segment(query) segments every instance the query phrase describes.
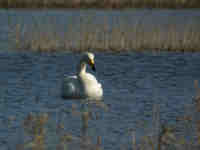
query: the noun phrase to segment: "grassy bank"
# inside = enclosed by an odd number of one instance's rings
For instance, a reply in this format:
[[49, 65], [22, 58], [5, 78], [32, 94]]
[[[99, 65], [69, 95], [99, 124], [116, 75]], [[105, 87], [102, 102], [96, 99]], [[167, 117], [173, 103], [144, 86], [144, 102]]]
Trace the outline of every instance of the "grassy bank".
[[0, 7], [3, 8], [200, 8], [200, 1], [198, 0], [0, 0]]

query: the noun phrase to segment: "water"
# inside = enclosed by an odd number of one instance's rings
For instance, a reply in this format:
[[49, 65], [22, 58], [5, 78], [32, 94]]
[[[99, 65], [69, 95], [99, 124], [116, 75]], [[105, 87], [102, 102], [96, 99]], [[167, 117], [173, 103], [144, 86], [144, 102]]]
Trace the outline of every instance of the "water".
[[[194, 86], [194, 80], [200, 80], [200, 67], [199, 53], [158, 52], [123, 52], [119, 53], [103, 52], [95, 52], [95, 57], [97, 72], [95, 73], [88, 67], [89, 72], [93, 73], [102, 84], [104, 91], [104, 103], [109, 107], [108, 111], [93, 106], [91, 111], [99, 113], [99, 120], [89, 120], [89, 135], [95, 139], [97, 135], [102, 136], [103, 146], [104, 150], [118, 150], [123, 145], [130, 145], [130, 136], [127, 134], [128, 130], [135, 129], [137, 138], [145, 135], [147, 121], [150, 125], [152, 121], [152, 112], [156, 103], [159, 107], [160, 113], [160, 119], [162, 123], [176, 124], [176, 118], [186, 112], [185, 107], [193, 103], [193, 97], [196, 93]], [[81, 106], [79, 101], [74, 101], [64, 100], [61, 96], [61, 89], [63, 76], [67, 74], [71, 75], [75, 73], [77, 61], [80, 57], [79, 53], [63, 52], [48, 53], [19, 51], [14, 51], [6, 41], [6, 34], [1, 34], [0, 38], [2, 39], [0, 55], [0, 126], [0, 145], [1, 149], [13, 149], [16, 143], [22, 142], [25, 135], [23, 131], [22, 123], [25, 117], [31, 112], [35, 113], [42, 112], [47, 112], [50, 116], [49, 126], [55, 129], [55, 124], [60, 121], [64, 124], [66, 130], [76, 136], [80, 136], [81, 128], [81, 120], [80, 116], [73, 116], [65, 111], [70, 111], [73, 104], [77, 106], [78, 112]], [[52, 132], [47, 140], [52, 141], [50, 149], [55, 149], [56, 138]], [[5, 24], [1, 28], [1, 33], [7, 33]], [[18, 13], [26, 15], [23, 11]], [[39, 17], [41, 12], [38, 12]]]
[[[192, 104], [192, 98], [195, 94], [194, 84], [194, 80], [199, 80], [200, 76], [199, 65], [200, 65], [199, 54], [193, 53], [167, 53], [167, 52], [156, 54], [147, 52], [141, 53], [135, 53], [96, 53], [96, 59], [97, 73], [94, 73], [103, 86], [104, 92], [104, 103], [109, 105], [109, 110], [106, 112], [100, 109], [101, 115], [100, 120], [90, 122], [90, 127], [95, 130], [93, 134], [102, 136], [103, 138], [105, 149], [117, 149], [120, 145], [119, 136], [125, 141], [127, 140], [125, 134], [128, 129], [142, 129], [139, 122], [146, 120], [151, 120], [151, 115], [154, 104], [159, 104], [160, 108], [160, 116], [162, 120], [172, 124], [176, 122], [176, 117], [184, 113], [184, 108], [186, 104]], [[16, 134], [21, 127], [21, 122], [28, 113], [33, 112], [48, 112], [54, 121], [59, 120], [60, 114], [64, 115], [64, 121], [67, 130], [76, 135], [80, 135], [80, 125], [81, 127], [80, 117], [72, 117], [62, 112], [71, 108], [73, 102], [79, 106], [79, 102], [68, 101], [61, 98], [61, 87], [64, 74], [73, 74], [75, 71], [75, 65], [80, 57], [78, 54], [70, 53], [56, 53], [52, 54], [44, 53], [18, 52], [8, 51], [10, 52], [1, 52], [0, 57], [0, 68], [1, 76], [0, 80], [1, 110], [0, 114], [1, 132], [1, 141], [4, 140], [11, 144], [8, 139], [13, 136], [17, 137]], [[15, 118], [8, 128], [8, 121], [11, 116]]]

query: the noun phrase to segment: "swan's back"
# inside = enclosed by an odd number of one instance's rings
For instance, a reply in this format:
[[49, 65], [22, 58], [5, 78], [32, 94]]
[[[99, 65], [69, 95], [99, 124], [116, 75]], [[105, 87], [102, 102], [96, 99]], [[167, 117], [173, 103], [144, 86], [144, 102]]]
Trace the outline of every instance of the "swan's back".
[[63, 97], [66, 98], [82, 98], [84, 97], [82, 93], [82, 89], [83, 89], [78, 78], [76, 77], [78, 76], [66, 76], [65, 78], [64, 76], [63, 87]]

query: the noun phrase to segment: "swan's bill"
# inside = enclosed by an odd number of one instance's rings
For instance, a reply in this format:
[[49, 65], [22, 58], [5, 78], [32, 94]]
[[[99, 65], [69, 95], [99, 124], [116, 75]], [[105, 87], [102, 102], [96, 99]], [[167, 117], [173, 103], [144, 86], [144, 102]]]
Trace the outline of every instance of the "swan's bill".
[[95, 70], [96, 72], [96, 69], [95, 64], [93, 59], [90, 59], [89, 64], [94, 72]]

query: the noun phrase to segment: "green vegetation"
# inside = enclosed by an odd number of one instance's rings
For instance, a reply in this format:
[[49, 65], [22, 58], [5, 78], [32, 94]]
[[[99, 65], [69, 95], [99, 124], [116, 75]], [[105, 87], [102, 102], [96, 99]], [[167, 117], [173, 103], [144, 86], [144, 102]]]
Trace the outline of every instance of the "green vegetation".
[[200, 1], [198, 0], [1, 0], [0, 3], [0, 7], [5, 8], [199, 8], [200, 6]]

